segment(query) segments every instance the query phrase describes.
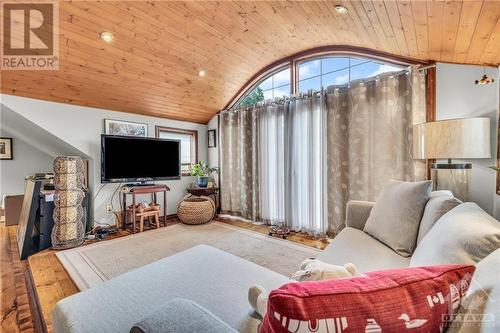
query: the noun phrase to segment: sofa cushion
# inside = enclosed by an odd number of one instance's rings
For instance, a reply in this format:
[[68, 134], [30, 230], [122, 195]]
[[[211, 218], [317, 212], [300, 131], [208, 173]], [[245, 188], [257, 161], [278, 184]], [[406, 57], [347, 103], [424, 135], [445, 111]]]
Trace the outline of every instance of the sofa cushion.
[[500, 249], [498, 249], [479, 262], [476, 266], [476, 270], [470, 286], [465, 298], [462, 302], [460, 309], [450, 326], [447, 333], [495, 333], [500, 332]]
[[269, 291], [289, 281], [287, 277], [225, 252], [205, 245], [200, 245], [118, 276], [92, 288], [66, 298], [56, 304], [52, 312], [54, 333], [115, 332], [127, 332], [137, 322], [170, 300], [176, 298], [185, 298], [193, 301], [202, 306], [232, 327], [241, 332], [254, 332], [261, 321], [253, 317], [253, 310], [247, 300], [248, 288], [257, 282]]
[[375, 203], [370, 201], [350, 200], [346, 206], [346, 226], [358, 229], [363, 230], [366, 223]]
[[289, 283], [269, 293], [268, 307], [260, 333], [314, 332], [318, 333], [339, 332], [440, 332], [448, 316], [458, 312], [461, 297], [465, 295], [475, 268], [471, 265], [446, 265], [370, 272], [358, 277], [344, 278], [336, 280], [315, 281], [295, 283]]
[[423, 238], [439, 219], [446, 213], [457, 206], [463, 202], [456, 198], [451, 195], [446, 195], [439, 191], [437, 191], [432, 193], [431, 197], [427, 203], [425, 207], [423, 215], [420, 224], [417, 241], [417, 246]]
[[441, 217], [423, 239], [417, 247], [411, 259], [410, 266], [423, 266], [443, 264], [475, 264], [500, 247], [500, 222], [496, 220], [481, 209], [477, 204], [468, 202], [457, 206]]
[[400, 255], [408, 257], [413, 253], [416, 244], [420, 222], [425, 206], [431, 195], [432, 181], [411, 182], [407, 182], [391, 180], [380, 193], [363, 230], [390, 247]]
[[354, 228], [346, 227], [334, 238], [332, 242], [317, 258], [321, 261], [337, 265], [343, 265], [349, 262], [353, 263], [357, 268], [360, 273], [385, 269], [409, 267], [410, 259], [399, 255], [390, 248], [372, 237], [366, 233], [360, 230]]
[[168, 302], [155, 311], [138, 322], [131, 328], [130, 333], [190, 333], [194, 332], [215, 333], [238, 333], [209, 311], [194, 302], [181, 298], [177, 298]]

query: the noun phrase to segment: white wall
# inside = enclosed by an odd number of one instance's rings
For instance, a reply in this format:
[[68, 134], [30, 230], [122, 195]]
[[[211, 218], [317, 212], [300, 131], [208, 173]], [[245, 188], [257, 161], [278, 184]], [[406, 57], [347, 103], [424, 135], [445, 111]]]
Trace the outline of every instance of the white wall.
[[1, 134], [2, 137], [13, 137], [13, 160], [0, 160], [0, 201], [2, 201], [4, 195], [15, 195], [24, 193], [24, 180], [26, 176], [31, 175], [37, 172], [50, 172], [52, 169], [52, 156], [26, 143], [20, 138], [2, 129]]
[[[89, 177], [89, 182], [94, 195], [101, 186], [100, 179], [100, 136], [103, 132], [103, 118], [147, 123], [149, 127], [149, 136], [154, 137], [156, 125], [198, 130], [198, 158], [206, 161], [207, 157], [206, 125], [132, 114], [101, 109], [78, 106], [7, 95], [0, 95], [1, 103], [72, 146], [91, 158]], [[182, 180], [165, 182], [171, 189], [167, 197], [167, 214], [174, 214], [180, 199], [185, 195], [187, 186], [193, 181], [193, 177], [182, 177]], [[105, 216], [105, 206], [110, 203], [111, 196], [119, 184], [109, 184], [104, 187], [94, 202], [94, 214], [97, 222]], [[113, 202], [116, 211], [119, 206], [118, 193]], [[161, 156], [152, 158], [152, 162], [161, 163]], [[123, 162], [127, 163], [125, 157]]]
[[[490, 159], [466, 160], [472, 164], [471, 200], [477, 203], [490, 214], [494, 213], [495, 200], [497, 200], [495, 192], [495, 172], [487, 167], [496, 164], [496, 156], [497, 146], [499, 91], [498, 80], [494, 84], [484, 85], [474, 85], [474, 80], [479, 79], [483, 72], [483, 67], [466, 65], [446, 64], [438, 63], [436, 70], [436, 120], [457, 118], [478, 117], [489, 117], [491, 122], [491, 149], [492, 155]], [[487, 74], [497, 79], [498, 75], [498, 68], [486, 68]]]

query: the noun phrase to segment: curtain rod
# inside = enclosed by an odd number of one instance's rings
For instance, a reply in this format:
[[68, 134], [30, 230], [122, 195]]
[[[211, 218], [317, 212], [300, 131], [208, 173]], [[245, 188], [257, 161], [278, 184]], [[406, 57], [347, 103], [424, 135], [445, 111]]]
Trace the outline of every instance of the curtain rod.
[[436, 64], [430, 64], [432, 65], [423, 66], [417, 69], [420, 71], [424, 71], [431, 68], [435, 68], [436, 66]]
[[[319, 96], [322, 94], [327, 94], [329, 89], [322, 88], [321, 91], [310, 90], [306, 93], [303, 92], [301, 93], [289, 96], [278, 97], [270, 100], [266, 100], [258, 102], [255, 104], [263, 103], [263, 105], [273, 105], [284, 102], [299, 99], [303, 99], [310, 96]], [[390, 72], [382, 73], [378, 75], [366, 78], [355, 80], [346, 84], [336, 86], [335, 90], [341, 89], [345, 89], [349, 88], [353, 84], [363, 84], [366, 82], [375, 81], [381, 79], [381, 78], [392, 77], [403, 74], [407, 75], [411, 72], [408, 68], [395, 72]], [[231, 108], [227, 109], [220, 110], [217, 114], [228, 112], [236, 110], [241, 108]], [[435, 67], [435, 64], [427, 66], [418, 69], [419, 71], [429, 69], [427, 68]], [[251, 109], [254, 105], [248, 106], [241, 110], [247, 110]]]

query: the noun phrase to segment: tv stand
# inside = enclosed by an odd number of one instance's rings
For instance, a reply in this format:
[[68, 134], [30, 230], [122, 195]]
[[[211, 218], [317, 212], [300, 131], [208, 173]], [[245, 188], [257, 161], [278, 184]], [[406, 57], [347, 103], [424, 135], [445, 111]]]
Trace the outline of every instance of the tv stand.
[[121, 198], [123, 206], [122, 217], [123, 224], [122, 227], [126, 231], [128, 222], [127, 219], [127, 194], [132, 196], [132, 221], [129, 222], [132, 224], [132, 232], [135, 233], [136, 229], [136, 208], [136, 195], [141, 194], [150, 194], [152, 199], [155, 204], [157, 203], [157, 192], [163, 192], [163, 222], [166, 227], [167, 215], [167, 191], [170, 191], [170, 189], [167, 185], [163, 184], [144, 184], [138, 185], [134, 184], [132, 185], [126, 185], [122, 187], [122, 191], [120, 191], [122, 198]]

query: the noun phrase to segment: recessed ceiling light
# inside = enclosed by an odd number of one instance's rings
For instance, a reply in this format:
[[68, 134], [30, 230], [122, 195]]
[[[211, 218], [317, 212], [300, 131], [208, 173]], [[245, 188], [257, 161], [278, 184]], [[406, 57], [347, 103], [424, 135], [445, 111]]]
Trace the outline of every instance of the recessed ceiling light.
[[201, 77], [205, 77], [206, 75], [206, 70], [202, 69], [198, 72], [198, 75]]
[[114, 37], [112, 33], [110, 32], [102, 32], [100, 35], [101, 40], [102, 40], [109, 43], [110, 42], [112, 41]]
[[344, 14], [348, 12], [348, 9], [345, 7], [341, 5], [335, 5], [334, 7], [337, 12], [341, 14]]

